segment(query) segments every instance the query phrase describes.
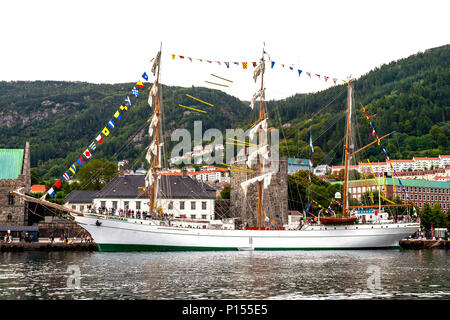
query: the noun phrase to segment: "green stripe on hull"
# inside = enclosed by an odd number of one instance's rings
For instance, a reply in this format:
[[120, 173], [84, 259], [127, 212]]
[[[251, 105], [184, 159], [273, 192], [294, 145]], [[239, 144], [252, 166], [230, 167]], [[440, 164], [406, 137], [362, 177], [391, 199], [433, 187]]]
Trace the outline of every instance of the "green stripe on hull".
[[[114, 252], [137, 251], [155, 251], [159, 252], [176, 251], [238, 251], [238, 248], [228, 247], [214, 247], [170, 246], [148, 245], [119, 244], [118, 244], [97, 244], [98, 250], [101, 252]], [[276, 251], [299, 250], [366, 250], [389, 249], [403, 249], [399, 246], [394, 246], [392, 247], [376, 247], [372, 248], [368, 247], [352, 248], [255, 248], [254, 251]]]

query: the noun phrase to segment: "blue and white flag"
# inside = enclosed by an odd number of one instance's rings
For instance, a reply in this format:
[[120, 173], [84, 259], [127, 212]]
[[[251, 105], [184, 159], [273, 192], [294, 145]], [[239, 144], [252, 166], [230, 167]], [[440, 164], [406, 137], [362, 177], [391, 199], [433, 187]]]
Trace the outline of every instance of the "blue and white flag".
[[127, 95], [127, 98], [125, 100], [126, 103], [131, 106], [131, 101], [129, 97]]
[[114, 123], [111, 119], [107, 124], [111, 129], [114, 129]]
[[133, 90], [132, 88], [131, 93], [137, 97], [139, 93], [139, 91], [135, 88], [137, 87], [133, 87]]
[[145, 71], [142, 76], [142, 78], [144, 78], [147, 82], [148, 80], [148, 76]]
[[310, 130], [310, 145], [311, 153], [315, 151], [314, 150], [312, 140], [312, 130]]
[[48, 192], [51, 197], [54, 197], [55, 193], [54, 189], [53, 188], [53, 187], [49, 189]]

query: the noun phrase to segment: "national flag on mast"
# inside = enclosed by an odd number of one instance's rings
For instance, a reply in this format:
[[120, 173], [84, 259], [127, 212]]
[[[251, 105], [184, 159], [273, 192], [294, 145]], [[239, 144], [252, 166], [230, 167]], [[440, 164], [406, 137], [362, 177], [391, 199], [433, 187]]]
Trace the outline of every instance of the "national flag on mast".
[[302, 71], [303, 70], [298, 69], [298, 71], [299, 77], [301, 75]]
[[310, 130], [310, 147], [311, 153], [314, 152], [313, 144], [312, 139], [312, 130]]

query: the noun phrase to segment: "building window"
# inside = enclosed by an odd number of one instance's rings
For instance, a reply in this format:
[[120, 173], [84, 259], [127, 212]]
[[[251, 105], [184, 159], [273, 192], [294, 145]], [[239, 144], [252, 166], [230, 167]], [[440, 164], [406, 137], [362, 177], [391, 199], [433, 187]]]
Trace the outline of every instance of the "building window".
[[185, 208], [185, 202], [184, 201], [180, 201], [180, 210], [184, 210]]
[[422, 196], [420, 194], [419, 196], [419, 200], [422, 200]]
[[8, 205], [14, 205], [14, 195], [10, 194], [8, 194]]
[[168, 209], [171, 210], [173, 210], [173, 201], [170, 201], [168, 205]]
[[136, 210], [140, 210], [141, 208], [141, 201], [136, 201]]
[[206, 210], [207, 208], [207, 203], [208, 202], [204, 201], [202, 203], [202, 210]]
[[427, 198], [428, 202], [430, 200], [430, 196], [428, 194]]
[[117, 209], [117, 201], [112, 201], [112, 205], [114, 209]]
[[196, 215], [191, 215], [191, 219], [196, 219]]
[[[202, 215], [202, 219], [207, 219], [207, 215]], [[445, 204], [444, 207], [445, 209]]]
[[124, 208], [125, 210], [129, 209], [129, 201], [124, 201]]
[[191, 201], [191, 210], [195, 210], [196, 208], [196, 202], [195, 201]]
[[80, 212], [83, 212], [84, 208], [85, 207], [80, 205]]
[[7, 219], [9, 221], [13, 220], [12, 219], [12, 215], [10, 214], [8, 214]]
[[106, 207], [106, 201], [101, 201], [101, 207]]
[[76, 210], [76, 205], [72, 205], [72, 209], [75, 210]]

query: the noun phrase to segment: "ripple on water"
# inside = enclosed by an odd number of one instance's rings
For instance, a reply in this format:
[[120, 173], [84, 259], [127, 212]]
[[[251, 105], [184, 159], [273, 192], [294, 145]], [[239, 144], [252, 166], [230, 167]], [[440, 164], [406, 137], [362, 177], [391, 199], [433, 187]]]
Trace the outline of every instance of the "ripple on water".
[[[283, 299], [447, 299], [450, 295], [450, 280], [448, 276], [449, 254], [444, 249], [432, 254], [428, 251], [365, 250], [361, 251], [291, 251], [269, 252], [202, 252], [134, 253], [60, 252], [0, 253], [0, 295], [6, 299]], [[78, 265], [80, 271], [79, 288], [70, 288], [68, 266]], [[369, 266], [378, 266], [381, 290], [372, 290], [368, 283], [373, 280], [368, 272]]]

